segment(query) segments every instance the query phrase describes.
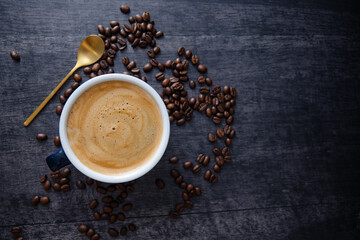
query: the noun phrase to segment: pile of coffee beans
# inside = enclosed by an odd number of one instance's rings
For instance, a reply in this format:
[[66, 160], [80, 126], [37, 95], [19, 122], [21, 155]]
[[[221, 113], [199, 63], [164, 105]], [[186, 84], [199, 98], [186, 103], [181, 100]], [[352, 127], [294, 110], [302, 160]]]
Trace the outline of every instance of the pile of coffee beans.
[[[215, 129], [206, 136], [210, 143], [215, 143], [219, 141], [225, 141], [222, 148], [216, 147], [212, 150], [214, 157], [200, 153], [194, 157], [194, 161], [188, 159], [181, 162], [184, 171], [190, 171], [196, 176], [200, 176], [209, 183], [214, 183], [218, 182], [218, 176], [225, 164], [232, 161], [229, 147], [236, 133], [232, 126], [234, 118], [237, 91], [234, 87], [214, 85], [212, 78], [207, 75], [208, 70], [206, 65], [200, 63], [200, 58], [191, 51], [182, 46], [177, 49], [177, 57], [160, 63], [155, 57], [162, 51], [155, 40], [162, 37], [164, 33], [155, 28], [155, 22], [151, 20], [148, 11], [128, 18], [129, 24], [121, 24], [117, 21], [111, 21], [109, 27], [97, 26], [98, 34], [105, 42], [105, 50], [100, 60], [91, 66], [86, 67], [82, 70], [90, 78], [107, 73], [114, 73], [115, 58], [118, 52], [124, 51], [129, 43], [132, 48], [151, 48], [145, 52], [150, 59], [143, 67], [138, 67], [135, 61], [126, 56], [122, 57], [122, 62], [126, 69], [123, 73], [134, 76], [146, 82], [148, 77], [141, 75], [141, 69], [145, 74], [156, 69], [155, 79], [164, 87], [160, 95], [167, 108], [170, 122], [180, 126], [191, 120], [194, 112], [204, 113], [211, 121], [215, 125]], [[93, 212], [94, 219], [100, 221], [108, 221], [110, 225], [119, 222], [123, 223], [126, 219], [125, 213], [133, 209], [133, 203], [126, 201], [129, 194], [133, 192], [135, 181], [127, 183], [106, 185], [87, 177], [86, 181], [76, 180], [77, 189], [83, 190], [92, 185], [100, 196], [90, 201], [89, 207]], [[181, 213], [186, 209], [191, 209], [194, 205], [193, 198], [202, 194], [201, 188], [185, 181], [179, 169], [173, 168], [170, 173], [175, 182], [182, 191], [181, 196], [182, 202], [175, 205], [174, 209], [170, 211], [170, 218], [179, 218]], [[66, 192], [71, 190], [69, 178], [70, 169], [66, 168], [64, 170], [50, 173], [51, 182], [45, 174], [40, 180], [46, 192], [51, 189], [51, 184], [55, 192]], [[56, 114], [60, 115], [67, 99], [82, 82], [83, 78], [79, 73], [73, 75], [74, 83], [59, 96], [60, 104], [56, 108]], [[108, 234], [113, 237], [126, 235], [128, 230], [133, 231], [137, 229], [135, 225], [131, 223], [120, 227], [109, 227]], [[78, 228], [79, 232], [85, 233], [91, 239], [99, 239], [100, 235], [87, 225], [81, 224]], [[35, 196], [30, 203], [35, 207], [39, 202], [45, 205], [51, 201], [48, 197]], [[166, 185], [162, 179], [158, 178], [154, 181], [158, 189], [163, 190]], [[195, 81], [189, 78], [192, 67], [199, 75]], [[178, 164], [180, 160], [178, 156], [174, 156], [169, 159], [169, 164]], [[131, 9], [123, 4], [120, 9], [124, 14], [128, 14]], [[37, 140], [42, 141], [47, 139], [46, 134], [37, 134]], [[61, 145], [59, 136], [54, 136], [54, 143], [57, 147]], [[188, 97], [188, 91], [196, 91], [197, 97]], [[170, 71], [170, 77], [164, 74]]]

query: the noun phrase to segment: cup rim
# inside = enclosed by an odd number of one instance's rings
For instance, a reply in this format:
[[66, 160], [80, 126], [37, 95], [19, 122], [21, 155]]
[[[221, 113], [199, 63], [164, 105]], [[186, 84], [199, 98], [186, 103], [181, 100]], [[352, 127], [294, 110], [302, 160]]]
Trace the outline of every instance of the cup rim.
[[[159, 94], [148, 84], [139, 79], [129, 75], [117, 73], [111, 73], [98, 76], [88, 80], [79, 86], [70, 96], [67, 100], [64, 106], [60, 117], [59, 126], [59, 135], [63, 150], [70, 161], [78, 170], [87, 176], [99, 181], [109, 183], [121, 183], [131, 181], [144, 175], [152, 169], [161, 159], [167, 147], [170, 135], [170, 124], [167, 109]], [[82, 163], [75, 154], [70, 146], [67, 135], [67, 121], [71, 108], [78, 98], [88, 89], [98, 84], [109, 81], [117, 81], [128, 82], [138, 86], [149, 94], [155, 101], [160, 111], [163, 127], [161, 140], [158, 148], [152, 158], [145, 163], [127, 172], [117, 175], [108, 175], [97, 172], [91, 169]]]

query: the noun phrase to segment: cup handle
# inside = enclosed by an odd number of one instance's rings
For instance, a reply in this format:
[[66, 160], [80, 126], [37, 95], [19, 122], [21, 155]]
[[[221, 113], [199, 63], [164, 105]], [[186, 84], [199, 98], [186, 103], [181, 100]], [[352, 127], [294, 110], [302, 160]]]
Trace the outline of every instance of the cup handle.
[[72, 163], [68, 160], [68, 159], [63, 149], [61, 149], [56, 152], [50, 155], [46, 158], [46, 161], [49, 167], [52, 171], [55, 171], [60, 169]]

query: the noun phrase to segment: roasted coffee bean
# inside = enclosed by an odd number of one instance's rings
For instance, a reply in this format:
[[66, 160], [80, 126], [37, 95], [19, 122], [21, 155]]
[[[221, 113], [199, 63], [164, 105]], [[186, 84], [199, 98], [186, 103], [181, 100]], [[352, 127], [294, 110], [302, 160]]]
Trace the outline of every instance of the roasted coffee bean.
[[206, 170], [204, 174], [204, 178], [205, 180], [209, 180], [212, 173], [211, 174], [211, 170], [207, 169], [209, 170]]
[[231, 139], [230, 138], [226, 138], [225, 143], [228, 147], [229, 146], [231, 145]]
[[221, 156], [216, 156], [215, 161], [220, 167], [224, 165], [224, 158]]
[[63, 107], [61, 105], [57, 105], [59, 106], [56, 106], [56, 113], [57, 115], [61, 115], [61, 114]]
[[216, 116], [214, 116], [213, 119], [213, 123], [218, 124], [222, 123], [221, 122], [221, 118], [220, 118]]
[[155, 76], [155, 78], [159, 81], [161, 81], [165, 79], [165, 77], [164, 73], [160, 72], [161, 73], [157, 73]]
[[100, 217], [102, 219], [100, 220], [105, 220], [109, 218], [109, 214], [107, 213], [102, 213]]
[[196, 55], [192, 55], [191, 60], [192, 64], [196, 65], [197, 64], [199, 63], [199, 57]]
[[212, 84], [212, 79], [208, 77], [205, 79], [205, 83], [209, 86], [213, 85]]
[[100, 193], [101, 194], [106, 194], [107, 193], [107, 189], [103, 187], [99, 186], [96, 188], [96, 191]]
[[59, 99], [62, 105], [63, 104], [64, 105], [66, 103], [67, 99], [62, 95], [61, 96], [60, 94]]
[[63, 177], [66, 177], [70, 175], [71, 171], [69, 168], [66, 168], [62, 170], [60, 175]]
[[132, 61], [126, 66], [127, 70], [131, 71], [130, 70], [136, 67], [136, 62], [135, 61]]
[[127, 203], [125, 204], [124, 204], [122, 208], [124, 212], [125, 211], [130, 211], [132, 209], [133, 205], [131, 203]]
[[88, 231], [88, 226], [84, 224], [80, 224], [82, 225], [79, 225], [77, 229], [78, 229], [79, 232], [84, 233]]
[[170, 164], [171, 163], [177, 163], [179, 160], [180, 159], [176, 156], [175, 156], [169, 159]]
[[216, 141], [216, 136], [217, 135], [210, 133], [209, 132], [208, 137], [209, 142], [213, 142], [212, 143]]
[[230, 134], [230, 133], [232, 129], [233, 128], [229, 125], [226, 125], [224, 128], [224, 132], [226, 135]]
[[216, 148], [213, 149], [213, 151], [214, 155], [219, 156], [221, 154], [221, 150], [220, 149], [216, 147]]
[[179, 126], [183, 125], [186, 121], [186, 119], [184, 118], [182, 118], [176, 121], [176, 125]]
[[197, 102], [193, 105], [193, 109], [196, 110], [197, 110], [200, 105], [200, 102], [199, 101], [195, 101]]
[[94, 181], [94, 180], [88, 177], [86, 179], [86, 184], [88, 185], [92, 185]]
[[187, 183], [183, 181], [183, 182], [180, 183], [179, 186], [181, 189], [185, 189], [187, 185]]
[[223, 87], [223, 92], [224, 94], [228, 94], [230, 91], [230, 87], [226, 85]]
[[188, 200], [186, 201], [185, 202], [185, 207], [190, 208], [190, 209], [193, 208], [193, 202]]
[[92, 70], [91, 69], [90, 67], [85, 67], [83, 70], [85, 74], [90, 74]]
[[95, 233], [91, 238], [90, 240], [99, 240], [100, 239], [100, 235], [97, 233]]
[[119, 202], [117, 200], [113, 200], [110, 204], [110, 205], [113, 209], [118, 207], [119, 206]]
[[[128, 41], [131, 43], [133, 43], [135, 39], [135, 38], [134, 34], [129, 34], [127, 37]], [[136, 39], [137, 39], [137, 38], [136, 37]]]
[[58, 170], [54, 172], [50, 172], [50, 176], [52, 179], [56, 179], [59, 178], [60, 174], [60, 171]]
[[206, 78], [203, 76], [199, 76], [197, 80], [200, 84], [205, 83]]
[[228, 135], [228, 139], [229, 138], [231, 139], [235, 137], [236, 133], [236, 132], [233, 128]]
[[127, 45], [124, 45], [120, 47], [119, 50], [122, 51], [126, 49]]
[[70, 185], [69, 184], [65, 184], [61, 186], [61, 191], [66, 192], [70, 191]]
[[182, 45], [177, 51], [178, 55], [181, 56], [185, 53], [185, 49]]
[[206, 73], [207, 71], [207, 67], [205, 65], [201, 64], [199, 64], [197, 68], [198, 72], [202, 73]]
[[74, 82], [71, 86], [72, 89], [74, 90], [80, 86], [79, 82]]
[[236, 89], [234, 87], [230, 87], [229, 92], [232, 97], [236, 97], [237, 93]]
[[183, 176], [178, 176], [175, 180], [176, 184], [179, 184], [177, 185], [181, 184], [183, 180]]
[[103, 75], [104, 73], [102, 69], [101, 69], [97, 72], [97, 76]]
[[22, 227], [16, 226], [15, 226], [11, 228], [11, 233], [14, 234], [20, 234], [22, 229], [20, 228]]
[[135, 18], [132, 16], [131, 15], [128, 19], [129, 23], [131, 24], [135, 22]]
[[101, 60], [100, 63], [101, 68], [104, 69], [108, 68], [109, 65], [108, 64], [106, 60]]
[[160, 189], [164, 189], [165, 188], [165, 184], [163, 180], [159, 178], [158, 177], [155, 181], [156, 186]]
[[120, 7], [120, 11], [125, 14], [129, 13], [130, 11], [130, 7], [126, 5], [121, 5]]
[[203, 112], [206, 108], [206, 106], [207, 108], [206, 103], [201, 103], [199, 106], [198, 110], [199, 112]]
[[141, 23], [143, 22], [143, 18], [140, 14], [136, 14], [135, 17], [136, 22]]
[[171, 60], [167, 60], [165, 63], [165, 67], [167, 68], [171, 68], [171, 67], [173, 63], [173, 61]]
[[48, 180], [46, 180], [43, 185], [43, 187], [45, 190], [49, 190], [51, 187], [51, 182]]
[[15, 51], [11, 51], [10, 54], [11, 58], [16, 61], [20, 61], [20, 55]]
[[114, 73], [114, 69], [110, 68], [109, 68], [107, 72], [109, 74], [110, 73]]
[[163, 34], [164, 36], [163, 31], [157, 31], [154, 35], [155, 38], [159, 38], [163, 36]]
[[226, 120], [226, 124], [228, 125], [232, 124], [232, 123], [234, 119], [234, 118], [231, 114]]
[[170, 80], [166, 78], [167, 79], [164, 79], [161, 83], [162, 86], [165, 87], [169, 85], [170, 81]]
[[[133, 68], [132, 70], [131, 68], [131, 72], [134, 74], [136, 74], [140, 73], [141, 69], [140, 71], [140, 68]], [[135, 75], [133, 75], [136, 77], [140, 78], [139, 74], [138, 76]]]
[[230, 115], [231, 114], [234, 114], [235, 112], [234, 108], [232, 106], [229, 110]]
[[183, 200], [185, 201], [189, 200], [189, 196], [187, 192], [183, 192], [182, 195]]
[[196, 196], [200, 196], [201, 194], [201, 188], [200, 187], [196, 187], [195, 190], [195, 194]]
[[81, 75], [80, 75], [76, 73], [76, 74], [73, 75], [73, 79], [77, 82], [80, 82], [82, 79]]
[[154, 50], [155, 54], [158, 54], [160, 51], [161, 50], [159, 46], [155, 46], [153, 50]]
[[90, 238], [91, 237], [95, 234], [95, 231], [91, 228], [87, 230], [89, 231], [86, 232], [86, 236]]
[[183, 204], [177, 204], [175, 208], [176, 212], [180, 213], [180, 212], [184, 211], [185, 205]]
[[118, 51], [119, 48], [118, 47], [115, 43], [111, 43], [110, 46], [114, 51]]
[[66, 89], [64, 92], [64, 96], [67, 98], [70, 96], [73, 91], [73, 89], [69, 88], [70, 89]]
[[45, 141], [47, 139], [47, 135], [43, 133], [40, 133], [36, 134], [36, 139], [39, 141]]
[[109, 206], [104, 206], [103, 209], [104, 212], [108, 214], [112, 213], [113, 209]]
[[176, 219], [180, 217], [180, 214], [178, 212], [174, 211], [170, 211], [169, 215], [170, 215], [171, 218]]
[[165, 69], [165, 65], [162, 63], [158, 63], [158, 65], [157, 66], [160, 71], [164, 71]]
[[209, 179], [210, 182], [213, 183], [217, 182], [218, 178], [218, 176], [217, 175], [212, 173]]
[[45, 205], [49, 203], [50, 202], [50, 198], [46, 196], [42, 197], [40, 199], [40, 204]]
[[38, 202], [39, 204], [40, 198], [39, 196], [34, 196], [31, 201], [31, 205], [33, 206], [37, 206]]
[[118, 212], [117, 217], [119, 221], [124, 221], [126, 218], [124, 214], [123, 213], [119, 213]]
[[216, 172], [220, 172], [221, 170], [220, 166], [216, 164], [213, 166], [213, 170]]
[[119, 22], [117, 21], [110, 21], [110, 26], [112, 27], [119, 26]]
[[79, 181], [76, 181], [76, 186], [80, 189], [85, 189], [86, 186], [85, 185], [81, 180], [77, 180]]
[[229, 155], [230, 151], [231, 150], [227, 147], [224, 147], [221, 152], [223, 156], [225, 156]]
[[142, 41], [142, 39], [139, 43], [139, 46], [142, 48], [146, 48], [147, 44], [147, 42], [146, 41]]
[[[104, 41], [105, 49], [109, 49], [110, 47], [110, 41], [111, 40], [107, 39]], [[105, 54], [108, 55], [108, 53]], [[104, 57], [104, 54], [103, 55]]]
[[133, 48], [137, 47], [139, 45], [140, 39], [139, 38], [135, 38], [131, 45]]
[[40, 179], [40, 183], [45, 183], [47, 179], [47, 175], [43, 174], [45, 175], [42, 175]]
[[178, 178], [176, 177], [180, 176], [180, 172], [178, 170], [174, 169], [173, 168], [170, 172], [170, 173], [173, 178]]
[[222, 129], [217, 129], [217, 132], [216, 133], [219, 138], [220, 138], [224, 137], [225, 133], [224, 135], [224, 130]]
[[117, 237], [119, 234], [117, 230], [113, 228], [109, 228], [108, 230], [108, 234], [112, 237]]
[[210, 91], [211, 90], [207, 87], [201, 87], [199, 91], [200, 91], [200, 93], [204, 94], [208, 94]]
[[126, 67], [130, 62], [130, 61], [128, 57], [124, 57], [122, 58], [122, 62]]
[[123, 38], [118, 38], [118, 43], [122, 46], [126, 45], [127, 44], [125, 39]]
[[60, 184], [63, 185], [68, 183], [69, 181], [69, 179], [65, 177], [66, 178], [61, 178], [59, 181]]
[[118, 26], [114, 26], [111, 30], [111, 34], [112, 34], [114, 35], [110, 37], [110, 42], [115, 43], [117, 40], [116, 33], [117, 35], [120, 31], [120, 26], [116, 25]]
[[211, 108], [207, 108], [205, 114], [206, 112], [206, 116], [209, 117], [212, 115]]
[[155, 59], [151, 59], [150, 63], [153, 67], [157, 67], [158, 65], [158, 61]]
[[188, 161], [183, 164], [184, 169], [188, 169], [188, 168], [192, 167], [193, 163], [190, 161]]
[[61, 191], [61, 185], [58, 183], [53, 183], [53, 188], [55, 192], [57, 192]]
[[96, 208], [99, 202], [97, 202], [99, 201], [95, 199], [93, 200], [89, 203], [89, 208], [92, 209]]
[[175, 104], [174, 103], [170, 103], [166, 105], [167, 109], [171, 109], [170, 110], [175, 108]]
[[148, 63], [144, 65], [143, 70], [145, 72], [149, 72], [152, 68], [153, 67], [152, 64]]
[[96, 73], [92, 72], [93, 73], [90, 73], [89, 77], [92, 78], [96, 77], [97, 76]]
[[121, 227], [120, 231], [120, 235], [125, 236], [127, 233], [127, 228], [125, 227]]
[[153, 49], [151, 49], [147, 51], [147, 54], [150, 58], [154, 58], [155, 57], [155, 53]]
[[99, 63], [95, 63], [92, 67], [92, 71], [95, 72], [97, 72], [100, 68], [101, 67]]
[[105, 29], [103, 25], [98, 25], [97, 28], [99, 33], [104, 35], [105, 33]]
[[224, 108], [228, 110], [229, 109], [231, 108], [231, 103], [230, 102], [226, 102], [224, 106]]
[[137, 231], [136, 230], [136, 226], [132, 223], [131, 222], [128, 226], [128, 229], [133, 232]]
[[201, 170], [201, 166], [198, 164], [196, 165], [192, 168], [192, 172], [195, 173], [199, 172]]
[[202, 161], [203, 166], [207, 166], [209, 164], [210, 160], [210, 156], [206, 155], [204, 158], [203, 163]]
[[146, 26], [146, 30], [150, 32], [152, 31], [153, 27], [154, 26], [150, 23], [149, 22]]
[[188, 59], [190, 59], [192, 57], [192, 53], [191, 50], [186, 50], [185, 54], [185, 58]]
[[191, 192], [194, 188], [194, 185], [192, 184], [188, 184], [186, 188], [187, 192]]

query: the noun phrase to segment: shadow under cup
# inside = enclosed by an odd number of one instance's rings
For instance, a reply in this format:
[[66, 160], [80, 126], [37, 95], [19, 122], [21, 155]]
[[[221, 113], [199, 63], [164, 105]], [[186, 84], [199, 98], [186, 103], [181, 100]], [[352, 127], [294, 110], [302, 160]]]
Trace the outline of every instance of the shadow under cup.
[[[120, 183], [130, 181], [138, 178], [142, 176], [152, 169], [159, 161], [165, 152], [169, 140], [170, 130], [170, 124], [166, 107], [159, 95], [151, 86], [139, 79], [129, 75], [113, 73], [115, 74], [107, 74], [95, 77], [87, 81], [77, 88], [68, 99], [62, 111], [59, 126], [60, 138], [62, 146], [62, 149], [48, 156], [46, 160], [48, 165], [53, 172], [69, 164], [73, 164], [80, 172], [91, 178], [102, 182], [113, 183]], [[134, 84], [150, 95], [154, 103], [156, 104], [161, 116], [162, 130], [160, 142], [154, 152], [149, 159], [132, 169], [115, 175], [108, 175], [93, 170], [81, 162], [75, 154], [70, 145], [67, 133], [67, 122], [70, 111], [78, 98], [89, 89], [95, 85], [110, 81], [117, 81]]]

